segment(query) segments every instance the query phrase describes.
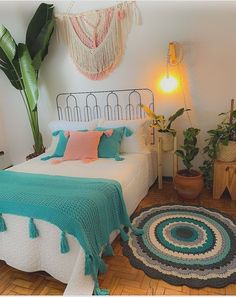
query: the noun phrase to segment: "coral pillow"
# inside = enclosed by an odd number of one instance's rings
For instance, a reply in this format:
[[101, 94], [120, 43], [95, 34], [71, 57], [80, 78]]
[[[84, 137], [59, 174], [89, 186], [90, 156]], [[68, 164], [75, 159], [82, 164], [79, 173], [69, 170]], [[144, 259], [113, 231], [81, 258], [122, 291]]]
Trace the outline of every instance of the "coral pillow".
[[[42, 161], [46, 161], [52, 158], [56, 158], [63, 157], [65, 152], [68, 140], [68, 134], [67, 132], [65, 136], [65, 134], [63, 130], [57, 130], [52, 133], [52, 136], [57, 138], [55, 144], [55, 149], [53, 153], [47, 156], [41, 158]], [[85, 132], [89, 130], [87, 130], [79, 130], [79, 132]]]
[[62, 161], [73, 160], [81, 160], [85, 161], [94, 160], [98, 159], [98, 147], [100, 139], [103, 133], [102, 131], [93, 131], [83, 132], [71, 131], [69, 132], [65, 132], [69, 137], [66, 149]]

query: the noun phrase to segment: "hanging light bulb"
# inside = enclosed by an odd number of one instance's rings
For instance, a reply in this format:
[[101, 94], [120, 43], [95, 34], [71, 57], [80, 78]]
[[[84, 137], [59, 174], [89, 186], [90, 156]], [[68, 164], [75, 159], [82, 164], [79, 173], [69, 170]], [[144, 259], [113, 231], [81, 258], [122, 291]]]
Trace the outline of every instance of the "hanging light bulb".
[[160, 81], [160, 86], [161, 90], [167, 93], [168, 93], [172, 92], [176, 90], [179, 84], [178, 80], [173, 76], [167, 76], [163, 77]]
[[163, 92], [169, 93], [174, 91], [178, 88], [179, 82], [174, 76], [170, 75], [169, 74], [169, 68], [170, 64], [172, 66], [177, 64], [176, 51], [175, 44], [174, 42], [170, 42], [168, 48], [168, 53], [167, 58], [166, 69], [167, 73], [166, 76], [161, 79], [159, 84], [160, 88]]

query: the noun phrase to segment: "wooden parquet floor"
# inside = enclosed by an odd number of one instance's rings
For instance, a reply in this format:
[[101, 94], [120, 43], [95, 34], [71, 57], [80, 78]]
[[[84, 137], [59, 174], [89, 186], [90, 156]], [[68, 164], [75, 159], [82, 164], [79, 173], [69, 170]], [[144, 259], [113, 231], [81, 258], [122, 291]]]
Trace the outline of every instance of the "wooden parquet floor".
[[[112, 245], [116, 256], [108, 257], [104, 259], [108, 266], [108, 271], [99, 277], [99, 281], [102, 288], [109, 288], [111, 295], [236, 295], [236, 283], [220, 289], [212, 288], [196, 289], [192, 289], [186, 286], [174, 286], [169, 284], [162, 280], [158, 280], [152, 279], [144, 274], [144, 272], [133, 267], [129, 263], [128, 258], [122, 255], [122, 250], [118, 237]], [[0, 295], [62, 295], [66, 286], [43, 272], [28, 273], [22, 272], [8, 266], [2, 261], [0, 261]], [[213, 207], [219, 210], [227, 213], [236, 219], [236, 202], [231, 200], [226, 194], [219, 200], [212, 200], [210, 193], [205, 190], [196, 201], [190, 202], [181, 201], [177, 196], [173, 188], [171, 183], [165, 183], [162, 190], [159, 191], [156, 184], [151, 188], [147, 196], [143, 199], [138, 208], [137, 211], [142, 208], [150, 206], [154, 204], [162, 204], [176, 202], [184, 204], [190, 204], [208, 207]]]

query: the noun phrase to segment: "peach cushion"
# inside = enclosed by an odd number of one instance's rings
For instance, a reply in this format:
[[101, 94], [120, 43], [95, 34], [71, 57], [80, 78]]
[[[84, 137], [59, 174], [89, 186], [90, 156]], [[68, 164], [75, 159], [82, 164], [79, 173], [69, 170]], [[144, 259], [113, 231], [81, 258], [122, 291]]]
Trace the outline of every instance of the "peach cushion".
[[70, 131], [68, 132], [64, 132], [68, 135], [69, 133], [69, 138], [66, 149], [64, 154], [63, 161], [72, 160], [94, 160], [98, 159], [98, 147], [100, 140], [101, 137], [103, 133], [102, 131], [94, 131], [82, 132], [74, 131]]

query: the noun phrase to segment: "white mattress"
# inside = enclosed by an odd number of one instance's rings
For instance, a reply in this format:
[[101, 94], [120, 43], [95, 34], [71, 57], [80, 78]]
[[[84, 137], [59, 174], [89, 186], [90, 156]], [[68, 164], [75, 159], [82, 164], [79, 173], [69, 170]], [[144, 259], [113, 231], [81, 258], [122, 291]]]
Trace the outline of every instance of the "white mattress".
[[[3, 215], [7, 225], [8, 230], [0, 235], [0, 258], [10, 265], [18, 269], [29, 272], [42, 270], [47, 272], [60, 281], [68, 284], [64, 294], [71, 295], [91, 295], [94, 287], [94, 283], [90, 276], [84, 276], [84, 265], [85, 259], [83, 250], [73, 236], [67, 235], [70, 247], [70, 252], [66, 254], [61, 254], [59, 245], [61, 232], [57, 227], [47, 222], [40, 220], [34, 220], [41, 235], [35, 239], [29, 239], [28, 230], [28, 218], [12, 215]], [[156, 154], [154, 152], [143, 154], [124, 154], [125, 160], [118, 162], [112, 159], [100, 159], [89, 164], [85, 164], [80, 161], [69, 161], [52, 166], [51, 161], [41, 161], [37, 158], [15, 166], [8, 170], [22, 172], [79, 177], [104, 178], [117, 180], [121, 184], [126, 205], [129, 215], [133, 213], [138, 204], [147, 193], [149, 188], [155, 180], [156, 176]]]

